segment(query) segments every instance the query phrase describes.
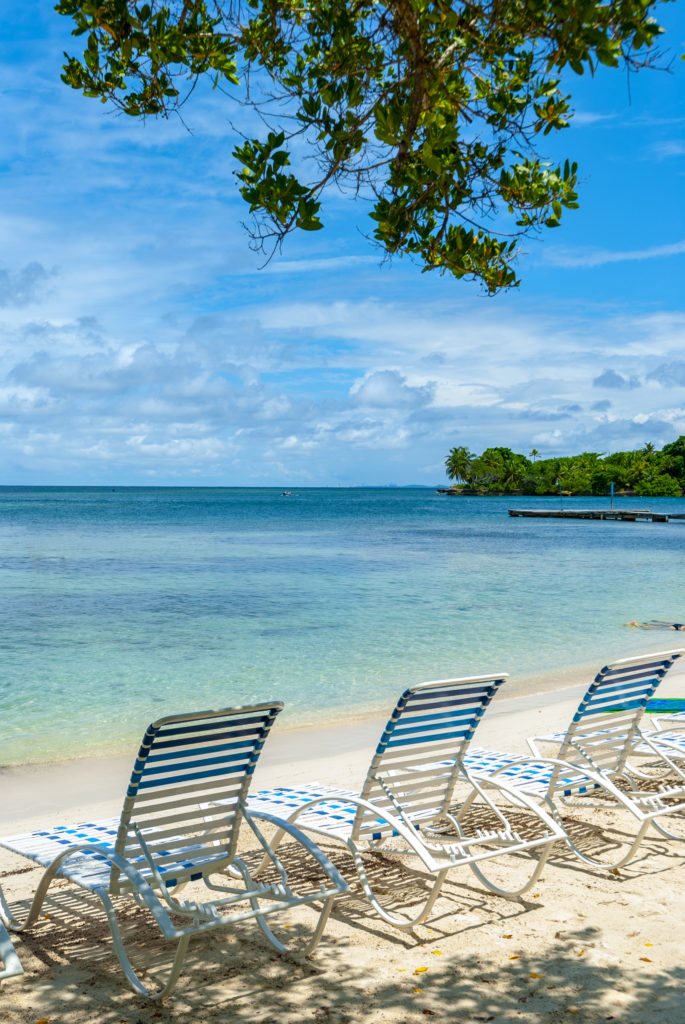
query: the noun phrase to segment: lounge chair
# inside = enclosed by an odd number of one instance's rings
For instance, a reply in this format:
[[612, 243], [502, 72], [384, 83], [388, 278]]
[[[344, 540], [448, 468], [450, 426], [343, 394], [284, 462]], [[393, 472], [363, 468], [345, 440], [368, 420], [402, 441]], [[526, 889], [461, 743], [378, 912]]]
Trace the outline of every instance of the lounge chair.
[[[502, 895], [516, 896], [526, 891], [539, 876], [553, 841], [563, 838], [563, 830], [525, 794], [513, 794], [506, 780], [470, 779], [462, 767], [462, 760], [478, 722], [506, 676], [498, 675], [421, 683], [404, 691], [382, 734], [360, 793], [317, 783], [258, 792], [248, 798], [248, 808], [283, 817], [304, 830], [340, 842], [350, 850], [365, 895], [382, 919], [407, 931], [427, 918], [449, 871], [468, 865], [488, 888]], [[431, 889], [421, 909], [414, 915], [387, 910], [377, 897], [362, 854], [388, 849], [415, 858], [433, 877]], [[526, 880], [509, 891], [485, 876], [484, 863], [505, 853], [532, 852], [533, 857], [518, 858], [526, 865]], [[470, 828], [454, 807], [457, 787], [465, 789], [467, 805], [479, 804], [490, 818], [488, 826]], [[508, 817], [507, 806], [533, 820], [534, 834], [522, 836]], [[277, 847], [282, 835], [280, 831], [272, 838], [272, 849]]]
[[[280, 951], [290, 951], [273, 933], [268, 922], [271, 914], [303, 904], [316, 904], [318, 920], [309, 939], [296, 953], [306, 955], [318, 944], [334, 898], [348, 888], [334, 866], [312, 842], [293, 827], [245, 807], [245, 797], [260, 751], [282, 703], [273, 703], [160, 718], [147, 728], [133, 769], [120, 818], [82, 824], [73, 828], [57, 827], [0, 839], [0, 845], [47, 867], [23, 925], [13, 918], [0, 890], [0, 912], [7, 926], [18, 931], [36, 921], [50, 882], [58, 876], [98, 895], [107, 914], [116, 952], [127, 979], [136, 992], [159, 999], [177, 982], [190, 937], [254, 918], [266, 937]], [[157, 992], [138, 977], [125, 950], [112, 897], [129, 896], [149, 909], [165, 939], [178, 943], [167, 980]], [[265, 820], [285, 830], [311, 858], [318, 878], [324, 877], [326, 883], [311, 886], [303, 893], [293, 893], [281, 862], [270, 849], [254, 819]], [[257, 884], [236, 851], [239, 831], [244, 821], [277, 874], [276, 884]], [[199, 896], [181, 900], [172, 890], [180, 891], [187, 883], [205, 883]]]
[[[625, 659], [603, 668], [588, 689], [567, 731], [529, 739], [532, 758], [499, 751], [473, 749], [465, 758], [466, 769], [478, 778], [484, 775], [504, 779], [517, 791], [539, 800], [548, 808], [559, 824], [563, 824], [560, 807], [565, 804], [625, 808], [637, 821], [637, 833], [625, 852], [610, 862], [593, 857], [579, 848], [567, 831], [566, 843], [579, 858], [590, 865], [616, 869], [632, 859], [650, 825], [667, 838], [682, 839], [682, 834], [669, 829], [664, 819], [679, 820], [685, 810], [685, 775], [676, 783], [642, 787], [635, 775], [645, 778], [628, 761], [639, 748], [663, 763], [664, 749], [639, 732], [639, 723], [646, 704], [671, 666], [685, 651], [680, 649]], [[543, 757], [540, 750], [541, 743], [555, 746], [554, 757]], [[589, 797], [600, 801], [594, 805]]]
[[[630, 681], [625, 698], [618, 698], [608, 712], [615, 715], [633, 711], [635, 715], [632, 745], [626, 756], [626, 772], [639, 779], [654, 779], [670, 774], [680, 776], [685, 782], [685, 775], [677, 763], [685, 758], [685, 733], [678, 731], [685, 728], [685, 716], [682, 712], [682, 700], [646, 697], [642, 710], [634, 708], [634, 681]], [[528, 744], [535, 757], [540, 755], [539, 744], [551, 744], [557, 748], [565, 738], [565, 733], [556, 733], [549, 735], [529, 738]], [[639, 661], [671, 655], [675, 661], [683, 650], [640, 656]], [[655, 716], [648, 720], [644, 715]], [[663, 669], [664, 676], [668, 668]], [[657, 830], [661, 830], [657, 821]]]
[[0, 979], [18, 976], [24, 973], [23, 968], [20, 962], [13, 945], [4, 925], [0, 921]]

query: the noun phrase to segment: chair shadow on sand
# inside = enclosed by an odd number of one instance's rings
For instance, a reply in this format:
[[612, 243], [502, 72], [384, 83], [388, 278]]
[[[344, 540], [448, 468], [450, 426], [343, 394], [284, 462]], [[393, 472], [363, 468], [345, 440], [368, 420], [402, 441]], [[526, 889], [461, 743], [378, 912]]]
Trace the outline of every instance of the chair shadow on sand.
[[[238, 924], [232, 931], [198, 937], [188, 952], [190, 984], [182, 985], [166, 1000], [161, 1012], [168, 1024], [195, 1019], [212, 1024], [307, 1020], [320, 1024], [355, 1024], [361, 1019], [411, 1019], [434, 1015], [437, 1020], [509, 1021], [529, 1010], [535, 1020], [565, 1019], [570, 1007], [582, 1021], [618, 1020], [672, 1022], [681, 1019], [685, 968], [663, 970], [656, 961], [643, 971], [619, 962], [597, 964], [589, 958], [602, 933], [593, 922], [560, 929], [551, 944], [534, 954], [512, 934], [511, 918], [529, 915], [544, 905], [533, 899], [508, 900], [478, 891], [464, 871], [464, 885], [456, 875], [445, 886], [429, 936], [418, 947], [411, 934], [395, 932], [374, 914], [367, 901], [353, 893], [340, 898], [333, 915], [338, 926], [318, 961], [295, 964], [270, 949], [249, 924]], [[100, 1024], [118, 1024], [122, 1020], [153, 1024], [161, 1010], [122, 986], [108, 931], [96, 896], [74, 892], [67, 883], [50, 891], [41, 922], [19, 941], [28, 976], [3, 988], [3, 1008], [12, 1014], [14, 993], [22, 986], [34, 986], [41, 1016], [56, 1017], [68, 988], [70, 1017], [79, 1024], [92, 1020], [95, 1003]], [[130, 935], [131, 956], [149, 977], [167, 972], [169, 951], [159, 941], [154, 921], [128, 901], [122, 908], [121, 925]], [[375, 855], [369, 870], [383, 876], [388, 891], [399, 885], [397, 899], [423, 898], [423, 878], [385, 855]], [[430, 956], [436, 945], [453, 935], [489, 925], [488, 940], [449, 956]], [[361, 927], [380, 940], [393, 936], [394, 946], [378, 941], [363, 948], [353, 933]], [[297, 852], [284, 846], [280, 854], [294, 876]], [[297, 930], [299, 917], [313, 911], [299, 908], [281, 926]], [[429, 969], [417, 977], [410, 954], [414, 952]], [[375, 969], [380, 945], [389, 963]], [[344, 872], [346, 855], [337, 851], [337, 864]], [[597, 842], [596, 832], [582, 824], [592, 842]], [[311, 884], [314, 879], [309, 875], [292, 883]], [[246, 854], [247, 860], [260, 856], [257, 849]]]

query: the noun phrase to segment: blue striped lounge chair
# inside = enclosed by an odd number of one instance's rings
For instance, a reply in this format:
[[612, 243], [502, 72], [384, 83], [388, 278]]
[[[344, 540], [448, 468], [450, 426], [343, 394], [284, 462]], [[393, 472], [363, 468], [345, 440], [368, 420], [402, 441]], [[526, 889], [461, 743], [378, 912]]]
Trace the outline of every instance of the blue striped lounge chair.
[[[465, 767], [475, 778], [495, 776], [504, 779], [518, 791], [540, 801], [562, 825], [561, 808], [566, 805], [622, 808], [632, 814], [637, 823], [634, 837], [621, 846], [617, 859], [608, 856], [596, 857], [577, 845], [567, 830], [566, 841], [571, 850], [586, 864], [613, 870], [626, 864], [634, 857], [650, 825], [667, 838], [684, 839], [680, 826], [685, 810], [685, 776], [676, 782], [665, 780], [648, 788], [639, 782], [647, 777], [629, 762], [638, 749], [663, 762], [664, 750], [640, 733], [639, 725], [646, 705], [672, 665], [685, 651], [680, 649], [623, 659], [601, 669], [583, 697], [567, 731], [528, 739], [533, 758], [503, 752], [474, 748], [465, 759]], [[544, 756], [540, 749], [544, 743], [554, 756]]]
[[[513, 794], [506, 780], [470, 779], [462, 769], [462, 760], [481, 717], [507, 676], [491, 675], [423, 683], [410, 687], [401, 696], [381, 736], [360, 792], [315, 783], [260, 791], [249, 797], [248, 808], [285, 818], [305, 831], [342, 843], [350, 850], [363, 892], [378, 915], [398, 928], [409, 930], [427, 918], [449, 871], [468, 865], [485, 885], [501, 895], [517, 896], [531, 886], [539, 876], [553, 841], [563, 838], [563, 831], [551, 817], [526, 795]], [[419, 910], [384, 906], [364, 864], [364, 854], [387, 850], [410, 857], [432, 877], [428, 895]], [[524, 851], [532, 855], [516, 859], [525, 864], [526, 880], [510, 892], [492, 881], [486, 868], [491, 858]], [[456, 791], [465, 788], [469, 804], [479, 802], [479, 811], [489, 817], [489, 826], [469, 829], [455, 809]], [[523, 836], [509, 819], [507, 808], [516, 808], [534, 821]], [[280, 832], [272, 838], [272, 849], [281, 840]]]
[[18, 976], [24, 973], [23, 968], [17, 955], [12, 942], [4, 925], [0, 921], [0, 980], [7, 978]]
[[[4, 837], [0, 844], [46, 868], [24, 923], [14, 919], [0, 889], [0, 908], [5, 925], [18, 931], [35, 923], [51, 881], [57, 876], [97, 895], [103, 904], [119, 961], [134, 991], [158, 999], [176, 984], [190, 938], [252, 918], [277, 950], [305, 956], [318, 944], [334, 898], [348, 888], [336, 869], [312, 841], [295, 828], [245, 805], [248, 788], [261, 749], [282, 704], [274, 702], [252, 706], [164, 717], [151, 724], [144, 735], [119, 818]], [[176, 943], [172, 965], [158, 987], [143, 982], [134, 969], [122, 939], [113, 897], [128, 896], [149, 909], [165, 940]], [[286, 829], [304, 857], [311, 857], [318, 882], [294, 892], [279, 858], [269, 847], [257, 820]], [[314, 905], [317, 913], [309, 938], [300, 949], [289, 949], [275, 936], [269, 923], [273, 914], [303, 904]], [[243, 824], [275, 871], [276, 882], [256, 883], [237, 851], [238, 834]], [[181, 898], [180, 891], [193, 882], [192, 899]]]

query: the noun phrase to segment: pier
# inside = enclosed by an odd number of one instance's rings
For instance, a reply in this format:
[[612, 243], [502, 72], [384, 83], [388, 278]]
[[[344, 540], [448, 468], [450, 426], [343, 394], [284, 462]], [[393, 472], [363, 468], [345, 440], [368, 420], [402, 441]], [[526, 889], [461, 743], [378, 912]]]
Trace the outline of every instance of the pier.
[[509, 515], [515, 517], [553, 518], [564, 519], [603, 520], [611, 521], [668, 523], [671, 519], [678, 520], [685, 520], [685, 513], [654, 512], [649, 510], [583, 509], [566, 510], [562, 509], [551, 510], [545, 509], [509, 509]]

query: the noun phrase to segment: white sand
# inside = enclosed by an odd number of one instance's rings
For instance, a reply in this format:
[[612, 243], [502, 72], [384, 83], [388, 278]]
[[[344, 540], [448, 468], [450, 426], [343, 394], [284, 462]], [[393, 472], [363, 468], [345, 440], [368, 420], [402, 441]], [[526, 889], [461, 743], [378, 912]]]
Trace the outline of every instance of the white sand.
[[[361, 900], [347, 898], [338, 905], [313, 962], [299, 967], [272, 952], [253, 925], [195, 942], [179, 986], [161, 1006], [135, 996], [127, 987], [112, 951], [108, 929], [96, 900], [72, 900], [70, 887], [57, 882], [43, 910], [50, 916], [14, 941], [27, 973], [21, 978], [0, 983], [0, 1021], [27, 1024], [46, 1019], [52, 1024], [153, 1024], [158, 1021], [216, 1024], [227, 1021], [309, 1021], [330, 1024], [420, 1021], [432, 1016], [438, 1021], [620, 1021], [624, 1024], [678, 1024], [684, 1020], [682, 944], [685, 915], [685, 848], [651, 833], [635, 861], [617, 875], [590, 870], [560, 849], [549, 863], [537, 888], [517, 902], [485, 894], [470, 870], [454, 872], [430, 922], [409, 936], [381, 923]], [[2, 834], [118, 814], [134, 751], [130, 757], [4, 770], [0, 829]], [[315, 779], [358, 788], [384, 721], [379, 719], [318, 730], [279, 730], [278, 723], [266, 745], [253, 783], [256, 788]], [[526, 686], [527, 694], [510, 699], [500, 694], [487, 713], [477, 735], [477, 745], [525, 751], [524, 737], [567, 725], [588, 680], [587, 676], [570, 687], [550, 692], [555, 681]], [[27, 862], [0, 850], [0, 883], [18, 911], [25, 908], [41, 874]], [[602, 835], [625, 835], [633, 826], [629, 815], [608, 812], [573, 812], [574, 821], [603, 830]], [[672, 670], [658, 696], [685, 696], [685, 666]], [[348, 862], [328, 848], [343, 869]], [[147, 951], [147, 935], [141, 933], [142, 951]]]

